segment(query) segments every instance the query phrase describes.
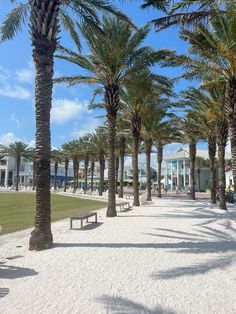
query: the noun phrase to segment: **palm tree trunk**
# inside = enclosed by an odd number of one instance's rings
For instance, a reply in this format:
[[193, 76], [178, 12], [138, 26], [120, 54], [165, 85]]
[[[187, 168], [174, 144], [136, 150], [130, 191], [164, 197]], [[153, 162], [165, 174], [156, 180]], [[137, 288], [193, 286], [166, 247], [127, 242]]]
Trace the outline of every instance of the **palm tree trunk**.
[[64, 162], [65, 164], [65, 170], [64, 185], [64, 192], [66, 192], [67, 188], [67, 182], [68, 172], [69, 160], [66, 158]]
[[84, 180], [85, 178], [84, 187], [84, 193], [85, 195], [87, 191], [87, 187], [88, 173], [88, 163], [89, 161], [87, 156], [85, 159], [85, 171]]
[[160, 198], [162, 197], [161, 190], [161, 169], [163, 158], [163, 146], [164, 145], [160, 144], [157, 146], [157, 150], [158, 158], [157, 156], [158, 162], [158, 174], [157, 172], [158, 180], [157, 179], [158, 186], [158, 197]]
[[91, 191], [93, 191], [94, 179], [94, 170], [95, 162], [93, 158], [91, 161]]
[[16, 191], [18, 191], [19, 183], [19, 177], [20, 163], [21, 159], [20, 156], [17, 156], [16, 161]]
[[216, 140], [215, 136], [209, 136], [208, 139], [208, 149], [210, 164], [210, 180], [211, 198], [211, 203], [215, 204], [216, 202], [216, 172], [215, 165], [216, 147]]
[[35, 178], [36, 170], [35, 159], [34, 157], [33, 164], [33, 173], [32, 186], [32, 190], [35, 190]]
[[219, 170], [219, 193], [220, 205], [220, 209], [225, 210], [227, 210], [226, 202], [225, 197], [225, 189], [226, 185], [225, 178], [225, 148], [227, 143], [228, 133], [228, 125], [225, 119], [222, 119], [217, 127], [217, 142], [218, 150]]
[[116, 157], [115, 163], [116, 171], [115, 169], [116, 173], [116, 191], [115, 191], [117, 195], [118, 193], [118, 187], [119, 173], [119, 157]]
[[103, 195], [104, 187], [104, 172], [105, 164], [104, 155], [102, 154], [100, 154], [99, 159], [100, 173], [100, 177], [99, 192], [99, 196], [102, 196]]
[[147, 185], [147, 195], [146, 199], [147, 201], [151, 201], [152, 200], [151, 193], [151, 157], [152, 139], [150, 138], [146, 140], [145, 139], [144, 145], [145, 143], [146, 162], [146, 167]]
[[121, 136], [120, 141], [120, 182], [119, 197], [122, 198], [123, 198], [123, 194], [124, 178], [124, 159], [125, 153], [126, 141], [125, 137]]
[[76, 189], [78, 189], [79, 185], [79, 176], [80, 164], [79, 159], [76, 164]]
[[201, 169], [199, 169], [201, 168], [197, 169], [198, 183], [198, 192], [200, 192], [200, 177]]
[[50, 121], [50, 114], [52, 98], [53, 80], [53, 65], [54, 67], [53, 56], [56, 48], [57, 36], [59, 30], [58, 17], [60, 0], [44, 0], [40, 1], [30, 1], [31, 10], [30, 19], [31, 23], [30, 27], [33, 50], [33, 57], [36, 69], [35, 88], [36, 127], [36, 205], [35, 228], [31, 234], [29, 245], [29, 250], [40, 250], [52, 247], [53, 239], [51, 229], [50, 187], [50, 168], [51, 146]]
[[232, 170], [234, 186], [234, 192], [236, 195], [236, 78], [234, 78], [227, 84], [226, 99], [226, 109], [227, 119], [230, 130], [231, 147], [232, 163]]
[[58, 167], [58, 163], [56, 162], [54, 166], [54, 190], [56, 190], [57, 178]]
[[218, 145], [218, 150], [219, 168], [219, 193], [220, 209], [227, 210], [225, 196], [225, 146], [223, 145]]
[[139, 195], [139, 186], [138, 167], [138, 158], [139, 140], [139, 132], [133, 132], [133, 146], [132, 159], [133, 177], [133, 194], [134, 198], [133, 202], [133, 206], [140, 206]]
[[77, 187], [78, 189], [78, 163], [79, 165], [78, 160], [77, 158], [73, 158], [73, 191], [75, 194]]
[[115, 188], [116, 184], [115, 165], [115, 147], [116, 125], [116, 112], [112, 112], [107, 114], [108, 128], [108, 204], [107, 211], [106, 213], [107, 217], [113, 217], [117, 215], [116, 210]]
[[196, 142], [192, 142], [189, 144], [189, 148], [190, 166], [190, 183], [191, 195], [191, 199], [194, 200], [196, 199], [195, 194], [195, 170], [196, 152]]

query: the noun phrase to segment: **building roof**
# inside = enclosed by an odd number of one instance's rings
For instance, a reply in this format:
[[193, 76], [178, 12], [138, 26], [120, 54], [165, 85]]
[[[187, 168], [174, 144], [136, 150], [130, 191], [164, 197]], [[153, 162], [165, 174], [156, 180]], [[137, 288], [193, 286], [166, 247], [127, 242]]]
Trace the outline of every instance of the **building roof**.
[[[189, 151], [190, 150], [181, 148], [175, 153], [166, 155], [165, 157], [164, 155], [164, 160], [179, 160], [188, 159], [189, 157]], [[201, 157], [205, 159], [207, 159], [209, 158], [208, 151], [209, 150], [197, 149], [196, 153], [197, 157]], [[227, 151], [225, 155], [228, 160], [229, 158], [230, 160], [231, 156]]]
[[[181, 148], [175, 153], [164, 156], [164, 160], [177, 160], [188, 159], [189, 157], [189, 151], [190, 150]], [[208, 150], [197, 149], [196, 154], [199, 157], [201, 157], [205, 159], [209, 158], [208, 155]]]

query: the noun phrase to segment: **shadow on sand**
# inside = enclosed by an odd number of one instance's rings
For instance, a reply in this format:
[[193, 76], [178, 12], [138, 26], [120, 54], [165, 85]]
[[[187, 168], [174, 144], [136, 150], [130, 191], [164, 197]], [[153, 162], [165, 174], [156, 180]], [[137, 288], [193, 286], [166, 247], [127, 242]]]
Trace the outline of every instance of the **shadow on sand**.
[[190, 276], [203, 274], [216, 269], [225, 269], [235, 262], [236, 258], [236, 230], [231, 221], [226, 221], [218, 225], [225, 228], [223, 231], [209, 226], [205, 224], [200, 224], [195, 232], [190, 232], [176, 231], [162, 228], [154, 229], [160, 231], [157, 233], [144, 233], [147, 235], [154, 236], [158, 238], [176, 239], [185, 240], [179, 243], [185, 243], [181, 249], [180, 247], [174, 252], [177, 253], [203, 254], [206, 253], [225, 253], [224, 256], [219, 256], [212, 259], [208, 259], [201, 263], [196, 263], [186, 266], [176, 267], [163, 271], [154, 273], [150, 276], [155, 280], [162, 279], [172, 279], [185, 276]]
[[20, 278], [37, 275], [39, 273], [34, 270], [35, 269], [26, 268], [15, 266], [6, 265], [5, 263], [1, 263], [0, 266], [0, 278], [5, 279], [11, 279]]
[[0, 298], [2, 298], [8, 295], [9, 293], [9, 289], [7, 288], [0, 288]]
[[[155, 306], [152, 310], [144, 305], [130, 300], [126, 298], [109, 296], [110, 295], [104, 295], [101, 297], [96, 299], [96, 301], [103, 304], [107, 313], [120, 314], [173, 314], [177, 314], [177, 312], [169, 308], [163, 307], [159, 305]], [[182, 314], [179, 311], [178, 314]]]

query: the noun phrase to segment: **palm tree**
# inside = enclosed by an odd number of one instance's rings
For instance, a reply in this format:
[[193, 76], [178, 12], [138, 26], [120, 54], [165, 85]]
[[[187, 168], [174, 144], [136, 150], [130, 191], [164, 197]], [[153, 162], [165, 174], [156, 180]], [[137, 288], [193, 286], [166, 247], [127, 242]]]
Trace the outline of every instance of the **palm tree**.
[[54, 163], [54, 190], [56, 190], [57, 186], [57, 180], [58, 166], [62, 161], [63, 160], [62, 157], [61, 151], [54, 149], [53, 149], [51, 153], [51, 159]]
[[[141, 135], [142, 121], [143, 117], [149, 116], [151, 108], [153, 108], [153, 100], [149, 95], [157, 95], [162, 92], [169, 93], [172, 87], [170, 83], [166, 78], [155, 75], [147, 70], [143, 70], [126, 83], [126, 89], [123, 93], [122, 97], [123, 103], [122, 109], [125, 116], [130, 123], [131, 131], [133, 139], [132, 156], [133, 180], [133, 191], [134, 195], [133, 206], [140, 206], [139, 199], [139, 189], [138, 166], [138, 158], [140, 135]], [[149, 169], [150, 167], [150, 161], [149, 163]]]
[[35, 190], [35, 179], [36, 163], [36, 155], [35, 148], [29, 148], [25, 157], [26, 157], [26, 159], [32, 162], [32, 169], [33, 173], [32, 184], [32, 190]]
[[72, 140], [74, 141], [71, 141], [62, 145], [62, 150], [66, 153], [70, 160], [71, 159], [72, 159], [73, 165], [73, 192], [76, 192], [76, 190], [78, 187], [78, 177], [79, 165], [79, 161], [81, 157], [80, 147], [78, 141], [76, 140]]
[[67, 184], [68, 176], [69, 160], [70, 156], [69, 152], [68, 152], [64, 149], [63, 148], [60, 150], [61, 154], [62, 160], [64, 160], [64, 192], [68, 191], [67, 190]]
[[163, 149], [166, 144], [170, 144], [170, 143], [179, 141], [180, 139], [180, 132], [178, 126], [178, 118], [173, 115], [168, 114], [164, 109], [164, 114], [160, 115], [156, 122], [156, 126], [153, 130], [152, 135], [153, 133], [153, 139], [157, 149], [157, 164], [158, 162], [157, 179], [158, 191], [157, 195], [160, 199], [162, 197], [161, 190], [162, 169], [163, 155]]
[[107, 115], [107, 121], [108, 131], [107, 135], [108, 147], [108, 190], [109, 188], [108, 199], [107, 216], [110, 217], [116, 216], [115, 189], [115, 151], [116, 125], [117, 113], [120, 107], [120, 91], [123, 83], [141, 69], [149, 66], [153, 64], [159, 59], [163, 57], [164, 51], [158, 53], [148, 46], [140, 47], [147, 35], [149, 30], [147, 26], [141, 28], [134, 32], [129, 24], [116, 18], [104, 17], [101, 25], [102, 33], [94, 32], [94, 30], [88, 27], [82, 27], [83, 35], [90, 50], [89, 55], [81, 55], [81, 54], [62, 47], [58, 50], [62, 53], [58, 57], [78, 65], [85, 70], [85, 75], [78, 75], [56, 79], [57, 82], [63, 82], [72, 85], [83, 83], [100, 85], [99, 91], [103, 93], [104, 99], [103, 108], [105, 108]]
[[195, 162], [195, 166], [197, 174], [198, 186], [198, 192], [202, 191], [201, 190], [201, 183], [200, 185], [201, 181], [200, 183], [201, 175], [201, 169], [206, 165], [205, 160], [205, 159], [199, 156], [197, 156]]
[[184, 142], [189, 144], [189, 148], [190, 168], [190, 185], [191, 199], [195, 201], [195, 175], [196, 153], [196, 147], [197, 143], [203, 136], [202, 130], [201, 128], [202, 122], [199, 118], [198, 113], [192, 109], [188, 110], [186, 116], [182, 119], [181, 128], [183, 132], [183, 140]]
[[117, 118], [117, 131], [119, 151], [120, 161], [119, 160], [120, 168], [119, 187], [119, 198], [123, 198], [124, 176], [124, 162], [126, 149], [127, 143], [127, 139], [129, 139], [129, 124], [126, 120], [124, 116], [121, 114], [119, 114]]
[[18, 191], [19, 179], [19, 175], [21, 160], [22, 157], [27, 157], [28, 149], [28, 145], [24, 143], [19, 141], [20, 142], [15, 142], [11, 144], [7, 147], [4, 147], [4, 153], [12, 157], [16, 160], [16, 191]]
[[[50, 188], [50, 160], [51, 146], [50, 123], [50, 113], [52, 98], [54, 61], [53, 59], [55, 50], [59, 40], [59, 33], [61, 24], [68, 31], [78, 46], [80, 46], [80, 42], [79, 37], [74, 28], [75, 24], [72, 19], [72, 16], [76, 15], [88, 25], [92, 25], [93, 29], [99, 28], [99, 13], [104, 12], [109, 12], [127, 20], [125, 16], [117, 10], [107, 0], [89, 0], [83, 3], [78, 0], [43, 0], [39, 1], [31, 0], [26, 0], [22, 3], [16, 4], [16, 6], [6, 17], [0, 27], [0, 42], [12, 39], [21, 29], [23, 24], [29, 24], [31, 39], [31, 44], [33, 48], [33, 58], [35, 65], [36, 72], [35, 93], [36, 129], [36, 179], [37, 183], [36, 196], [36, 205], [35, 228], [31, 234], [29, 246], [29, 250], [40, 250], [48, 248], [52, 246], [53, 240], [51, 229]], [[10, 1], [14, 3], [17, 1]]]
[[104, 180], [105, 160], [105, 153], [107, 149], [107, 132], [105, 128], [103, 127], [99, 127], [94, 131], [96, 132], [88, 134], [89, 142], [91, 146], [91, 151], [93, 151], [95, 155], [97, 155], [98, 161], [99, 159], [100, 177], [99, 192], [99, 196], [102, 196], [104, 189]]
[[199, 116], [202, 121], [202, 126], [201, 124], [202, 131], [207, 139], [208, 145], [208, 150], [210, 165], [210, 179], [211, 197], [211, 201], [213, 204], [216, 203], [216, 170], [215, 166], [216, 150], [216, 135], [217, 121], [215, 118], [215, 113], [221, 110], [222, 105], [221, 102], [222, 95], [212, 89], [208, 92], [202, 88], [203, 89], [199, 89], [190, 87], [186, 90], [181, 92], [180, 95], [183, 99], [181, 102], [184, 106], [189, 107], [197, 111]]
[[196, 115], [201, 123], [199, 127], [208, 139], [209, 153], [211, 176], [210, 174], [211, 186], [211, 199], [212, 203], [216, 203], [216, 172], [215, 165], [216, 143], [218, 147], [219, 171], [219, 178], [220, 182], [219, 186], [220, 206], [224, 210], [226, 206], [225, 201], [225, 166], [224, 159], [228, 133], [228, 127], [226, 119], [225, 104], [225, 84], [221, 82], [217, 83], [215, 78], [213, 87], [211, 84], [201, 89], [190, 88], [181, 95], [185, 95], [186, 104], [190, 106], [196, 110]]
[[168, 65], [182, 66], [186, 72], [182, 75], [188, 79], [199, 78], [204, 81], [204, 85], [215, 85], [219, 81], [224, 82], [225, 86], [225, 110], [230, 131], [232, 162], [232, 168], [235, 190], [236, 192], [236, 125], [235, 121], [236, 109], [235, 105], [236, 91], [236, 51], [234, 27], [236, 19], [234, 12], [227, 11], [224, 16], [215, 17], [211, 22], [212, 27], [211, 31], [200, 24], [195, 31], [182, 30], [181, 34], [181, 38], [190, 44], [189, 51], [190, 55], [169, 56], [167, 61]]

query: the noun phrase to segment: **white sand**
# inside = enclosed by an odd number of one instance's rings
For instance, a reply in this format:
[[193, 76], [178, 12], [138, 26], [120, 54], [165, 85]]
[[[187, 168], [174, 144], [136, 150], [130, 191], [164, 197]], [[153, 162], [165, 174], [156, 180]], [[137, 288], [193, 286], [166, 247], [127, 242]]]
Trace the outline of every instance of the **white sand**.
[[[128, 212], [118, 213], [118, 218], [105, 218], [105, 210], [100, 211], [98, 217], [101, 224], [83, 231], [77, 230], [70, 231], [68, 219], [53, 224], [55, 248], [40, 252], [31, 252], [27, 250], [29, 234], [28, 230], [0, 237], [0, 313], [14, 314], [22, 313], [26, 314], [85, 313], [93, 314], [102, 313], [198, 313], [204, 314], [211, 313], [236, 313], [236, 240], [236, 211], [227, 214], [204, 203], [184, 200], [162, 199]], [[12, 260], [5, 259], [12, 256], [22, 256]], [[17, 244], [23, 247], [16, 248]]]

